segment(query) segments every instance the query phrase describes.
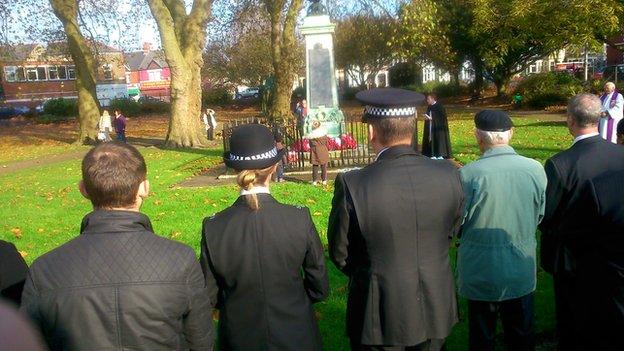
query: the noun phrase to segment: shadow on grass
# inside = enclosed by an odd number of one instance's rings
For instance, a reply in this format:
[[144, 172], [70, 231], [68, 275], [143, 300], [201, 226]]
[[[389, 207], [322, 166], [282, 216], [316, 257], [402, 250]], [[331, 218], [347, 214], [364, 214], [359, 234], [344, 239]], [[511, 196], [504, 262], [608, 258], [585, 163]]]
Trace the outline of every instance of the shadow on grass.
[[564, 120], [562, 121], [545, 121], [530, 123], [514, 126], [514, 128], [538, 127], [565, 127], [566, 125], [566, 121]]

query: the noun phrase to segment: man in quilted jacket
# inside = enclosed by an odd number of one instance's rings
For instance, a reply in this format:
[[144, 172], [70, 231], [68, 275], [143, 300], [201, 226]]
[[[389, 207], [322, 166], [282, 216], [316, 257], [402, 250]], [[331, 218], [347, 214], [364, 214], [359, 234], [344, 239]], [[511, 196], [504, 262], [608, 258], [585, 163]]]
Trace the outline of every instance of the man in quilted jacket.
[[100, 144], [88, 152], [82, 163], [82, 180], [79, 184], [80, 193], [92, 202], [94, 210], [84, 217], [79, 236], [37, 259], [32, 265], [24, 288], [22, 307], [38, 326], [51, 350], [211, 350], [214, 338], [210, 302], [206, 297], [204, 277], [194, 251], [186, 245], [155, 235], [148, 217], [138, 211], [149, 192], [145, 160], [134, 147], [120, 142]]

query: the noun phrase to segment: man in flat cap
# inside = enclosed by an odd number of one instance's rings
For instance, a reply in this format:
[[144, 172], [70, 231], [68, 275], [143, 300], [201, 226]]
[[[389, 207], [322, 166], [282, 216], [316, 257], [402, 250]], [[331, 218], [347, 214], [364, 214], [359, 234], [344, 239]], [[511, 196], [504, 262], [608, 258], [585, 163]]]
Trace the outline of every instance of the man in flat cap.
[[463, 167], [460, 171], [465, 198], [465, 217], [459, 245], [457, 262], [459, 294], [468, 300], [469, 326], [469, 349], [473, 351], [494, 351], [497, 320], [500, 315], [502, 321], [507, 349], [522, 351], [534, 350], [533, 319], [533, 297], [536, 286], [536, 229], [543, 216], [545, 207], [546, 174], [541, 164], [534, 160], [518, 155], [509, 143], [513, 134], [512, 121], [506, 112], [498, 110], [483, 110], [475, 115], [475, 136], [483, 157]]
[[[574, 140], [571, 147], [551, 157], [545, 165], [548, 182], [546, 194], [546, 208], [544, 218], [540, 226], [541, 233], [540, 264], [545, 271], [553, 275], [557, 324], [558, 350], [621, 350], [621, 328], [617, 328], [624, 319], [621, 276], [624, 276], [621, 248], [617, 256], [605, 255], [604, 246], [610, 239], [603, 229], [605, 223], [597, 222], [591, 216], [593, 203], [583, 197], [584, 190], [597, 178], [624, 171], [624, 148], [603, 139], [598, 133], [602, 104], [599, 98], [591, 94], [579, 94], [569, 101], [567, 109], [567, 127]], [[615, 310], [603, 307], [591, 308], [600, 304], [610, 293], [621, 298], [611, 306], [617, 306]], [[601, 328], [610, 334], [607, 340], [591, 331]], [[607, 266], [611, 272], [600, 271]], [[604, 323], [610, 319], [618, 323]], [[597, 275], [605, 279], [601, 282]]]
[[458, 232], [463, 211], [463, 195], [459, 173], [449, 162], [435, 161], [416, 152], [411, 145], [415, 122], [416, 106], [424, 100], [423, 95], [405, 90], [388, 88], [368, 90], [357, 94], [356, 98], [365, 104], [364, 122], [369, 124], [369, 141], [378, 155], [375, 162], [365, 168], [344, 173], [337, 177], [328, 230], [330, 260], [350, 278], [347, 308], [347, 330], [352, 350], [440, 350], [457, 319], [457, 309], [453, 278], [449, 262], [448, 251], [451, 238]]

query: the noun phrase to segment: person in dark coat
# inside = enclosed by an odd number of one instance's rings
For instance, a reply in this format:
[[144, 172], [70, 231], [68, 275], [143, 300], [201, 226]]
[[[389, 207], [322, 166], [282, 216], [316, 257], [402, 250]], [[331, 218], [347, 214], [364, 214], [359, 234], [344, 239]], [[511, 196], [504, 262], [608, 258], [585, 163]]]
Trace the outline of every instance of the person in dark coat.
[[19, 306], [21, 302], [21, 298], [24, 284], [28, 273], [28, 266], [16, 248], [12, 243], [0, 240], [0, 296], [10, 301]]
[[442, 104], [436, 100], [436, 95], [433, 93], [428, 93], [426, 99], [428, 106], [425, 116], [425, 122], [423, 134], [422, 154], [429, 157], [439, 159], [448, 159], [452, 157], [451, 144], [447, 116], [446, 111]]
[[573, 213], [584, 218], [582, 222], [570, 227], [566, 232], [575, 239], [573, 250], [576, 256], [574, 280], [575, 282], [570, 301], [574, 308], [574, 325], [579, 341], [575, 347], [579, 350], [624, 350], [624, 338], [620, 335], [624, 327], [624, 235], [624, 170], [614, 171], [589, 180], [583, 188], [579, 201], [585, 206], [578, 206]]
[[123, 142], [127, 142], [126, 136], [125, 131], [126, 133], [126, 117], [122, 114], [120, 110], [115, 110], [114, 113], [115, 117], [114, 122], [114, 126], [116, 134], [116, 140], [119, 141]]
[[[586, 293], [588, 298], [582, 303], [589, 303], [589, 298], [597, 287], [585, 284], [578, 271], [583, 268], [585, 245], [600, 243], [599, 223], [593, 221], [585, 215], [591, 203], [582, 199], [582, 190], [592, 179], [607, 173], [624, 170], [624, 147], [603, 140], [598, 133], [598, 124], [600, 119], [601, 103], [596, 96], [589, 94], [580, 94], [571, 99], [568, 105], [567, 125], [570, 132], [575, 138], [571, 147], [547, 160], [545, 167], [547, 178], [546, 205], [544, 218], [539, 227], [541, 231], [541, 265], [545, 271], [553, 275], [554, 282], [557, 328], [558, 350], [596, 350], [596, 345], [583, 345], [580, 339], [587, 331], [579, 328], [576, 324], [584, 317], [579, 313], [582, 309], [575, 297]], [[578, 234], [578, 228], [591, 227], [586, 233]], [[591, 319], [584, 323], [593, 323]]]
[[315, 351], [323, 348], [312, 305], [326, 298], [328, 294], [328, 280], [322, 245], [308, 209], [281, 204], [271, 196], [269, 188], [271, 177], [285, 151], [276, 149], [273, 135], [269, 129], [259, 124], [251, 124], [235, 128], [230, 140], [230, 151], [224, 154], [224, 160], [227, 166], [240, 171], [237, 180], [241, 190], [240, 197], [226, 210], [203, 220], [201, 251], [201, 262], [206, 278], [210, 301], [216, 301], [216, 308], [220, 310], [219, 333], [219, 346], [221, 350], [260, 351]]
[[214, 341], [211, 305], [206, 296], [205, 280], [193, 249], [183, 244], [155, 235], [148, 217], [138, 211], [149, 192], [145, 161], [135, 147], [119, 142], [103, 143], [90, 150], [82, 161], [82, 180], [79, 186], [80, 192], [93, 203], [94, 211], [84, 217], [79, 235], [65, 244], [40, 257], [32, 264], [24, 289], [22, 307], [40, 329], [51, 350], [203, 350], [211, 350]]
[[425, 98], [420, 94], [400, 89], [386, 88], [360, 92], [355, 96], [366, 105], [364, 119], [369, 125], [369, 139], [378, 156], [375, 162], [362, 169], [339, 174], [336, 181], [328, 228], [329, 253], [332, 261], [349, 279], [349, 292], [347, 304], [347, 332], [353, 350], [440, 350], [458, 319], [454, 280], [449, 261], [448, 251], [452, 237], [458, 233], [463, 213], [463, 194], [459, 173], [450, 163], [435, 161], [416, 152], [411, 146], [417, 104]]
[[316, 120], [312, 123], [312, 132], [305, 137], [309, 139], [310, 147], [310, 161], [312, 165], [312, 184], [315, 185], [318, 183], [318, 170], [320, 167], [321, 173], [321, 181], [323, 185], [327, 185], [327, 168], [329, 161], [329, 155], [327, 129], [321, 125], [320, 121]]

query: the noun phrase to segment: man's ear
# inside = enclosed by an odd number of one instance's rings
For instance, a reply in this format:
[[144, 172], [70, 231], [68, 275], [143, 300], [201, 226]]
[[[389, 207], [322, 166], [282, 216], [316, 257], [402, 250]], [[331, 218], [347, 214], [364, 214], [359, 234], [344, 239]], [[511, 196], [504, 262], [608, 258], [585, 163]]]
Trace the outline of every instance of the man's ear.
[[140, 183], [137, 196], [143, 199], [146, 198], [149, 194], [150, 186], [149, 179], [148, 181], [147, 179]]
[[80, 180], [78, 184], [78, 188], [83, 197], [87, 199], [90, 199], [90, 197], [86, 190], [86, 188], [83, 180]]
[[368, 141], [371, 142], [374, 140], [375, 136], [374, 128], [373, 128], [372, 124], [368, 124], [368, 130], [369, 132], [368, 137]]
[[510, 142], [513, 137], [514, 133], [514, 129], [513, 126], [510, 130], [509, 139]]

